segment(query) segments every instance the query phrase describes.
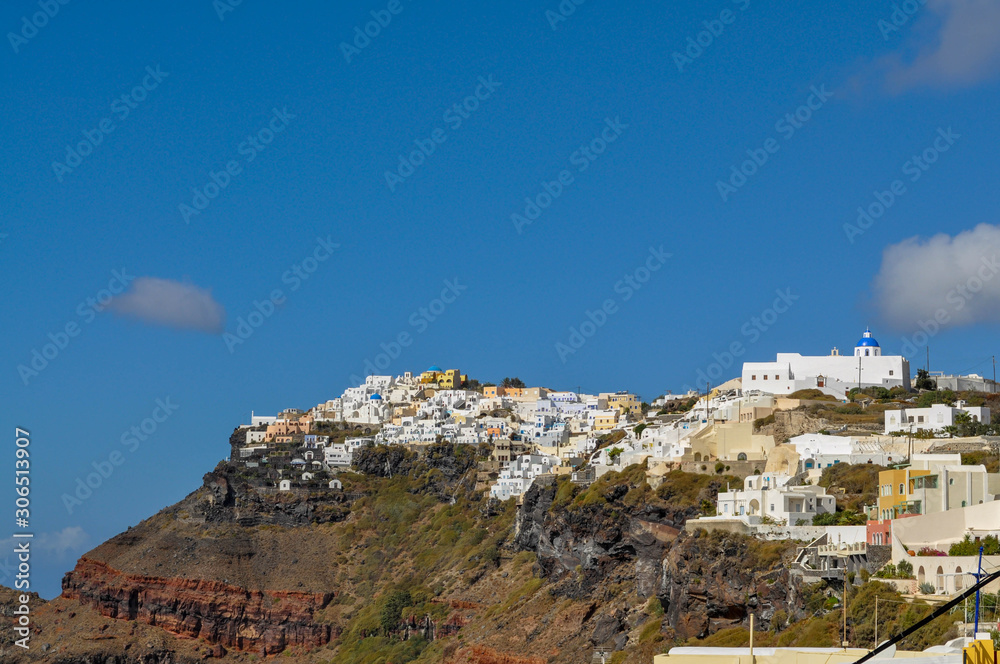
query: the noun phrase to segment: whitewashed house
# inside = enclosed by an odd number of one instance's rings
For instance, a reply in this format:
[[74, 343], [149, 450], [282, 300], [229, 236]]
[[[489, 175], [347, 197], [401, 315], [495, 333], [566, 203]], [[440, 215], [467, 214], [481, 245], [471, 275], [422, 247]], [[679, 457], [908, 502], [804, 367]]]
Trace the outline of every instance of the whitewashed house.
[[826, 495], [825, 487], [811, 486], [788, 486], [790, 475], [769, 474], [748, 476], [744, 481], [744, 488], [740, 490], [719, 492], [717, 514], [721, 517], [744, 517], [749, 524], [756, 524], [766, 517], [776, 522], [791, 526], [799, 525], [800, 520], [811, 526], [813, 515], [836, 512], [835, 497]]
[[969, 407], [960, 401], [953, 407], [943, 404], [935, 404], [927, 408], [906, 408], [898, 410], [888, 410], [884, 412], [885, 424], [885, 433], [904, 432], [924, 430], [937, 432], [954, 425], [956, 415], [963, 412], [968, 414], [973, 421], [989, 423], [991, 419], [990, 409], [986, 407]]
[[529, 454], [520, 456], [510, 463], [500, 472], [497, 482], [491, 487], [490, 492], [491, 497], [501, 500], [506, 500], [512, 497], [518, 497], [524, 494], [538, 476], [549, 473], [561, 462], [554, 456]]

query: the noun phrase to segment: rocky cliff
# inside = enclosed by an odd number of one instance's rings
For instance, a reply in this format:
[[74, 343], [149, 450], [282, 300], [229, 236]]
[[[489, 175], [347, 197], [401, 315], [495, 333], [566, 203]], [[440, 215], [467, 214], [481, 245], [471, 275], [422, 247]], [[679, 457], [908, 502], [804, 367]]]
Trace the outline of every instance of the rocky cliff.
[[38, 610], [33, 651], [4, 653], [3, 661], [106, 664], [179, 664], [212, 658], [235, 662], [281, 653], [288, 662], [416, 661], [461, 664], [569, 662], [588, 661], [595, 647], [610, 648], [631, 661], [647, 661], [666, 646], [744, 623], [753, 608], [766, 629], [773, 614], [801, 615], [799, 597], [783, 565], [794, 551], [794, 545], [760, 543], [737, 535], [683, 534], [683, 523], [711, 501], [727, 478], [673, 472], [653, 491], [641, 466], [603, 477], [588, 488], [574, 485], [566, 478], [530, 490], [521, 506], [497, 503], [474, 489], [476, 450], [434, 445], [420, 454], [378, 448], [360, 459], [371, 474], [343, 473], [344, 491], [273, 492], [255, 483], [254, 477], [224, 464], [205, 477], [203, 486], [188, 497], [88, 552], [64, 578], [63, 595]]
[[[652, 493], [636, 485], [621, 482], [604, 489], [604, 501], [585, 506], [554, 506], [556, 488], [533, 487], [526, 496], [517, 523], [516, 545], [537, 553], [539, 573], [554, 583], [558, 592], [572, 598], [588, 597], [610, 576], [619, 583], [627, 583], [636, 597], [657, 602], [664, 613], [664, 628], [675, 639], [702, 638], [713, 632], [745, 623], [753, 610], [763, 630], [770, 627], [770, 619], [777, 610], [793, 614], [800, 613], [796, 589], [788, 574], [787, 562], [796, 550], [791, 542], [767, 543], [736, 535], [689, 533], [681, 532], [685, 521], [699, 512], [694, 505], [650, 499], [629, 505], [624, 499], [634, 491]], [[627, 628], [626, 617], [611, 613], [594, 633], [594, 644], [604, 644]], [[697, 499], [718, 490], [708, 478]], [[628, 641], [617, 638], [614, 645], [622, 646]]]
[[202, 639], [209, 643], [267, 654], [281, 653], [290, 645], [311, 649], [327, 644], [331, 637], [331, 626], [315, 623], [315, 614], [331, 601], [333, 593], [320, 594], [286, 591], [259, 591], [210, 580], [125, 574], [102, 562], [83, 557], [63, 581], [63, 597], [90, 606], [103, 616], [123, 620], [137, 620], [178, 635]]

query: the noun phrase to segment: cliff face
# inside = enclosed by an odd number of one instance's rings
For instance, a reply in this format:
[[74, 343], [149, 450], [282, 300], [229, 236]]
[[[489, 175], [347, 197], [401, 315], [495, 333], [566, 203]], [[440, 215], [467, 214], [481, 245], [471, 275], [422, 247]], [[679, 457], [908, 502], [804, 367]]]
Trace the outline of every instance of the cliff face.
[[580, 568], [582, 573], [578, 588], [567, 594], [579, 596], [586, 594], [613, 569], [624, 562], [634, 568], [635, 590], [642, 598], [658, 594], [661, 583], [660, 561], [666, 549], [678, 536], [687, 518], [697, 512], [694, 508], [660, 508], [648, 504], [630, 511], [615, 508], [614, 501], [627, 493], [627, 487], [621, 486], [608, 492], [613, 504], [578, 509], [553, 507], [555, 489], [535, 486], [528, 491], [518, 515], [515, 543], [523, 549], [535, 551], [542, 575], [552, 579]]
[[90, 606], [106, 617], [127, 620], [138, 620], [179, 635], [203, 639], [209, 643], [267, 654], [280, 653], [289, 646], [316, 648], [330, 642], [331, 627], [314, 623], [314, 613], [324, 608], [333, 597], [333, 593], [319, 594], [285, 591], [254, 591], [216, 581], [145, 576], [122, 573], [101, 562], [83, 557], [63, 581], [63, 597]]
[[[537, 553], [539, 571], [563, 593], [574, 598], [591, 596], [607, 578], [627, 585], [638, 598], [657, 599], [664, 613], [664, 624], [676, 639], [704, 637], [715, 631], [747, 623], [750, 611], [756, 614], [761, 629], [769, 629], [772, 616], [780, 609], [788, 615], [800, 615], [798, 593], [782, 560], [795, 551], [793, 544], [760, 542], [739, 535], [682, 533], [684, 522], [698, 511], [694, 507], [645, 505], [630, 506], [619, 501], [626, 494], [622, 487], [609, 489], [606, 494], [612, 501], [578, 509], [573, 506], [552, 508], [555, 489], [534, 486], [527, 495], [517, 521], [516, 545]], [[629, 627], [629, 616], [610, 612], [595, 629], [592, 641], [597, 645], [615, 642], [619, 647], [625, 643], [619, 636]]]
[[[344, 473], [344, 492], [282, 493], [255, 490], [252, 476], [223, 467], [205, 476], [204, 485], [188, 497], [88, 552], [64, 579], [62, 596], [39, 609], [31, 653], [15, 652], [13, 661], [67, 664], [179, 664], [212, 658], [243, 663], [263, 653], [294, 663], [365, 662], [376, 653], [384, 660], [490, 664], [502, 662], [566, 664], [588, 660], [597, 646], [625, 652], [626, 661], [647, 661], [667, 645], [744, 623], [753, 608], [764, 630], [775, 612], [801, 616], [797, 594], [782, 564], [795, 546], [758, 542], [734, 535], [693, 535], [682, 532], [685, 524], [728, 478], [670, 472], [653, 491], [639, 466], [603, 478], [585, 489], [563, 478], [547, 487], [533, 486], [520, 507], [495, 502], [472, 490], [476, 470], [468, 457], [450, 459], [443, 447], [421, 456], [395, 449], [373, 453], [372, 471], [392, 465], [393, 477]], [[402, 455], [387, 464], [378, 454]]]

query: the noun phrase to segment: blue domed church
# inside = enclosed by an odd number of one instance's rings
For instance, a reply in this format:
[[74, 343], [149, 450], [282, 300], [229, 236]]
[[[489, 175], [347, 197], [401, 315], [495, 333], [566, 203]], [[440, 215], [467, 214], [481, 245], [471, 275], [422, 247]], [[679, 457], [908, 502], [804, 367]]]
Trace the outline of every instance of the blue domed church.
[[881, 356], [881, 349], [879, 343], [874, 338], [870, 329], [866, 329], [862, 337], [855, 348], [855, 357]]
[[902, 356], [886, 356], [870, 329], [866, 329], [854, 349], [853, 355], [842, 355], [836, 347], [827, 356], [804, 356], [798, 353], [778, 353], [775, 362], [747, 362], [743, 364], [742, 379], [743, 392], [754, 390], [779, 396], [786, 395], [805, 389], [816, 389], [841, 399], [846, 398], [847, 392], [856, 387], [864, 388], [876, 386], [888, 388], [897, 387], [910, 388], [910, 369], [908, 360]]

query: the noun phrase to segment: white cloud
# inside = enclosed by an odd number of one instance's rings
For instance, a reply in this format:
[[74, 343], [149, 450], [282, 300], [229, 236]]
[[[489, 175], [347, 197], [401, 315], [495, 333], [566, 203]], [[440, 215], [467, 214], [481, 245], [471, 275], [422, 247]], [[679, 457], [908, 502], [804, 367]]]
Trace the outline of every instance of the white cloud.
[[10, 538], [0, 541], [0, 545], [3, 551], [13, 551], [15, 546], [20, 543], [28, 542], [32, 551], [43, 554], [57, 560], [63, 560], [70, 557], [74, 558], [84, 553], [90, 539], [89, 535], [80, 526], [69, 526], [60, 531], [45, 533], [38, 533], [32, 538]]
[[150, 277], [139, 277], [134, 280], [131, 290], [111, 301], [110, 308], [120, 315], [137, 319], [147, 323], [183, 329], [193, 329], [208, 333], [222, 333], [225, 320], [225, 310], [212, 296], [210, 291], [191, 284]]
[[981, 225], [952, 237], [942, 233], [928, 239], [912, 238], [888, 247], [884, 252], [880, 270], [873, 282], [874, 301], [881, 315], [892, 325], [900, 329], [913, 328], [922, 322], [936, 319], [943, 326], [963, 326], [1000, 320], [1000, 227], [986, 224]]
[[[896, 53], [883, 58], [876, 63], [890, 91], [899, 92], [915, 88], [961, 88], [970, 86], [991, 78], [1000, 72], [1000, 4], [994, 0], [927, 0], [926, 7], [915, 19], [916, 25], [902, 29], [911, 31], [905, 47], [906, 55]], [[937, 31], [930, 29], [939, 24]]]

